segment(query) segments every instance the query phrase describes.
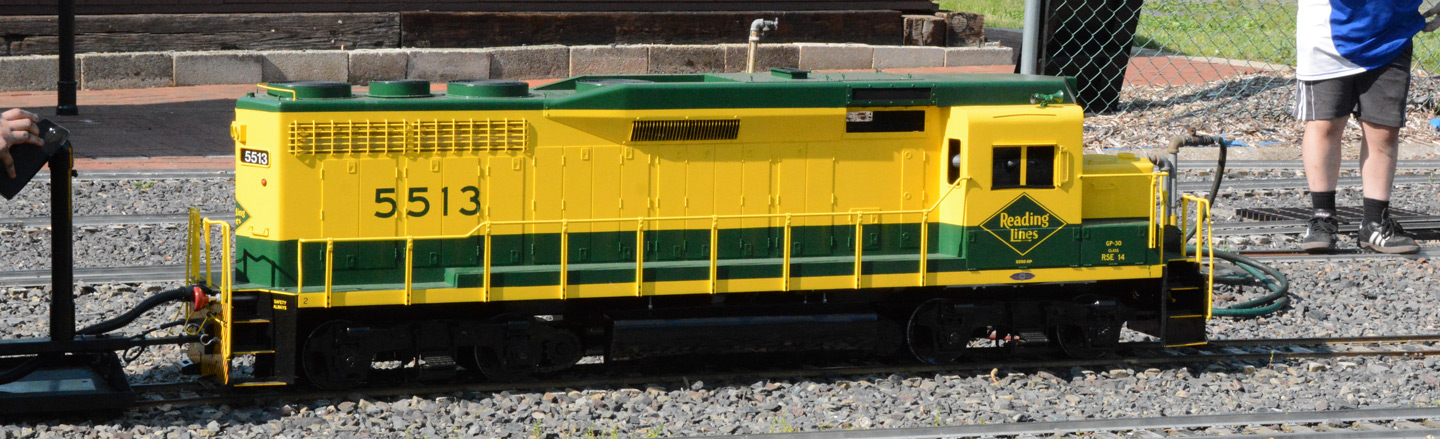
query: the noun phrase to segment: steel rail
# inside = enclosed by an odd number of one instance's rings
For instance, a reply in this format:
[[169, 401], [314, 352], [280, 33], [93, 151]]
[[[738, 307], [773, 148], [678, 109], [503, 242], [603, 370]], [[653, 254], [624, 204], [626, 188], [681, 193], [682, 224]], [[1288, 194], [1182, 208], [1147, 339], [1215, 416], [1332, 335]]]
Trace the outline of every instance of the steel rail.
[[1344, 261], [1388, 259], [1405, 259], [1414, 260], [1440, 257], [1440, 248], [1434, 247], [1422, 247], [1418, 253], [1410, 254], [1394, 254], [1363, 252], [1358, 250], [1341, 250], [1333, 254], [1310, 254], [1292, 251], [1264, 251], [1244, 252], [1240, 254], [1262, 262], [1321, 262]]
[[[184, 265], [148, 265], [142, 266], [107, 267], [101, 268], [75, 268], [74, 276], [75, 282], [96, 284], [103, 283], [173, 282], [185, 281], [186, 271]], [[51, 270], [29, 270], [0, 272], [0, 287], [32, 287], [50, 285]]]
[[[1284, 170], [1304, 170], [1303, 161], [1297, 160], [1227, 160], [1226, 170], [1245, 169]], [[1397, 169], [1440, 169], [1440, 160], [1430, 159], [1426, 160], [1398, 160]], [[1216, 162], [1211, 160], [1197, 159], [1181, 160], [1177, 167], [1182, 170], [1213, 170], [1216, 166]], [[1341, 169], [1358, 169], [1358, 160], [1345, 160], [1341, 162]]]
[[[1416, 334], [1398, 336], [1220, 340], [1205, 346], [1168, 350], [1153, 342], [1134, 342], [1121, 344], [1125, 350], [1151, 354], [1143, 357], [1119, 357], [1077, 360], [991, 360], [945, 365], [913, 365], [845, 366], [734, 372], [729, 371], [655, 375], [547, 380], [506, 383], [448, 383], [366, 388], [329, 391], [313, 390], [290, 391], [262, 388], [239, 391], [232, 389], [213, 389], [228, 393], [164, 398], [141, 399], [136, 406], [240, 404], [279, 400], [306, 400], [346, 398], [356, 394], [379, 397], [467, 392], [488, 392], [566, 388], [617, 387], [673, 382], [753, 380], [757, 377], [776, 378], [801, 378], [827, 376], [857, 376], [881, 374], [926, 375], [964, 371], [996, 371], [1001, 370], [1112, 366], [1130, 366], [1248, 360], [1271, 362], [1278, 360], [1306, 358], [1332, 358], [1440, 355], [1440, 349], [1381, 351], [1372, 350], [1328, 351], [1318, 347], [1357, 344], [1404, 344], [1440, 342], [1440, 335]], [[197, 383], [193, 385], [166, 383], [136, 386], [138, 391], [156, 393], [196, 393], [209, 389]], [[605, 375], [604, 364], [578, 366], [568, 372], [586, 375]], [[1260, 348], [1277, 347], [1245, 352], [1239, 348]]]
[[[75, 216], [73, 222], [74, 226], [100, 226], [150, 224], [185, 224], [188, 220], [188, 214], [136, 214], [132, 215], [113, 215]], [[36, 217], [18, 217], [0, 218], [0, 227], [49, 227], [50, 216], [38, 216]], [[227, 212], [204, 213], [208, 217], [219, 217], [231, 214]]]
[[[1213, 226], [1216, 236], [1230, 236], [1247, 235], [1304, 233], [1308, 228], [1308, 221], [1290, 220], [1281, 221], [1246, 221], [1217, 223]], [[1422, 216], [1420, 217], [1399, 217], [1395, 218], [1405, 229], [1410, 230], [1440, 229], [1440, 216]], [[1358, 231], [1360, 225], [1356, 223], [1348, 223], [1339, 225], [1339, 233], [1353, 233]]]
[[[749, 434], [742, 436], [747, 438], [794, 439], [902, 439], [1009, 436], [1039, 436], [1163, 429], [1194, 429], [1211, 427], [1290, 424], [1320, 424], [1334, 422], [1398, 421], [1440, 419], [1440, 408], [1426, 407], [1293, 412], [1171, 416], [1143, 418], [1095, 419], [1063, 421], [1029, 422], [893, 429], [843, 430], [791, 433]], [[1344, 435], [1324, 432], [1289, 434], [1257, 434], [1253, 436], [1276, 437], [1327, 437], [1366, 438], [1421, 437], [1434, 434], [1440, 429], [1423, 428], [1410, 430], [1346, 431]], [[1247, 437], [1246, 435], [1204, 436], [1207, 437]], [[737, 437], [733, 436], [704, 436], [708, 438]]]
[[[83, 170], [77, 170], [76, 181], [135, 180], [184, 179], [234, 179], [234, 169], [152, 169], [130, 170]], [[48, 178], [49, 170], [42, 170], [37, 175], [35, 179]]]
[[[1228, 179], [1223, 182], [1222, 189], [1249, 190], [1272, 189], [1302, 189], [1307, 187], [1307, 181], [1302, 178], [1284, 178], [1280, 179]], [[1394, 185], [1419, 184], [1440, 184], [1440, 173], [1439, 174], [1397, 175], [1394, 181]], [[1196, 192], [1209, 191], [1212, 185], [1211, 181], [1184, 181], [1176, 183], [1182, 192]], [[1359, 187], [1361, 183], [1361, 177], [1340, 177], [1337, 183], [1338, 187]]]

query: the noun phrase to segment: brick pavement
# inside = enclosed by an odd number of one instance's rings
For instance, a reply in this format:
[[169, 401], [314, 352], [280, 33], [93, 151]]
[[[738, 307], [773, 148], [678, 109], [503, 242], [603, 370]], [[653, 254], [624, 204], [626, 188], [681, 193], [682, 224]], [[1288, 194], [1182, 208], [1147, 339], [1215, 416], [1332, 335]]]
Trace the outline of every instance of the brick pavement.
[[[22, 107], [55, 121], [71, 130], [77, 158], [77, 169], [228, 168], [233, 166], [233, 142], [229, 136], [229, 125], [233, 119], [234, 99], [257, 89], [253, 84], [118, 90], [81, 90], [78, 94], [79, 116], [54, 116], [55, 92], [0, 92], [0, 108]], [[904, 73], [1007, 73], [1013, 71], [1013, 66], [993, 66], [890, 69], [886, 71]], [[1137, 82], [1167, 82], [1175, 80], [1163, 71], [1153, 72], [1143, 71], [1126, 77]], [[1245, 72], [1250, 69], [1230, 68], [1220, 74], [1228, 75]], [[531, 85], [539, 85], [554, 80], [534, 80]], [[443, 90], [444, 84], [435, 83], [435, 90]], [[1153, 63], [1134, 63], [1131, 67], [1149, 65]]]

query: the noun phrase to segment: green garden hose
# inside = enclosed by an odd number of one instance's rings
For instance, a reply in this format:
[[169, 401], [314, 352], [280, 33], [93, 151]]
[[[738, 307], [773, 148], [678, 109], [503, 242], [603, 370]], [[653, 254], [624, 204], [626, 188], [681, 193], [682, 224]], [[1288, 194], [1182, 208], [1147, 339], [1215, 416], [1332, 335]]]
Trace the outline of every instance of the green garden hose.
[[[1212, 308], [1212, 315], [1217, 316], [1250, 318], [1270, 315], [1289, 305], [1291, 301], [1288, 291], [1289, 285], [1288, 278], [1277, 270], [1256, 260], [1237, 253], [1213, 249], [1214, 256], [1235, 265], [1242, 272], [1215, 276], [1215, 282], [1220, 284], [1242, 286], [1260, 286], [1268, 289], [1272, 292], [1259, 298], [1223, 308]], [[1209, 205], [1213, 208], [1225, 171], [1228, 143], [1221, 135], [1211, 137], [1180, 137], [1173, 140], [1171, 149], [1177, 152], [1180, 146], [1201, 143], [1213, 143], [1219, 147], [1219, 153], [1214, 180], [1208, 197]], [[1187, 227], [1190, 231], [1186, 237], [1187, 242], [1194, 234], [1194, 230]], [[1187, 252], [1199, 251], [1195, 246], [1187, 246]]]

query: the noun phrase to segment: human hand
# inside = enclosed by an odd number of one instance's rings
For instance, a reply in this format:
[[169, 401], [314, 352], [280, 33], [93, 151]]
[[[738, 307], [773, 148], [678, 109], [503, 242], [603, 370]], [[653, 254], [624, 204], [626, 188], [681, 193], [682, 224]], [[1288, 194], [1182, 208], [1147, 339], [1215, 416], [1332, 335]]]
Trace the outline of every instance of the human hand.
[[43, 146], [43, 139], [39, 136], [38, 125], [39, 118], [33, 113], [17, 108], [0, 113], [0, 166], [4, 167], [7, 175], [11, 178], [16, 177], [13, 158], [9, 152], [12, 146], [28, 143], [38, 146]]
[[1438, 29], [1440, 29], [1440, 18], [1432, 18], [1438, 15], [1440, 15], [1440, 3], [1438, 3], [1422, 13], [1422, 16], [1426, 18], [1431, 18], [1427, 23], [1423, 29], [1424, 32], [1433, 32]]

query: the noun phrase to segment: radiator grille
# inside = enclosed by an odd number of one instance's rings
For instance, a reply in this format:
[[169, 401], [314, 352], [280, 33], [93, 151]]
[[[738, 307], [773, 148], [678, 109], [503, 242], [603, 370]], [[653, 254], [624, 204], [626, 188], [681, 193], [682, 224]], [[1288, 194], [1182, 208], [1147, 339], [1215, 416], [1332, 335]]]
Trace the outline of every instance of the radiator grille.
[[655, 121], [634, 121], [630, 141], [683, 141], [706, 140], [732, 140], [738, 137], [740, 120], [677, 120]]
[[528, 142], [526, 119], [508, 119], [499, 119], [385, 121], [362, 120], [356, 121], [295, 122], [289, 126], [288, 147], [290, 153], [299, 155], [312, 154], [395, 152], [481, 151], [498, 150], [524, 150]]

